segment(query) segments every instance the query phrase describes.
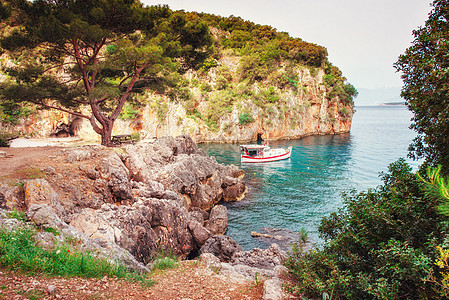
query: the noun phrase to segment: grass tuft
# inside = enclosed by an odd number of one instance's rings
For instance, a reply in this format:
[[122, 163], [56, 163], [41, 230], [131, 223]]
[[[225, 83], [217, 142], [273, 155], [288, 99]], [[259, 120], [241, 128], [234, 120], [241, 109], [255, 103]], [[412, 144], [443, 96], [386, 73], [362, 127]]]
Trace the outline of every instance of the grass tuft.
[[33, 242], [33, 237], [34, 233], [28, 229], [20, 229], [13, 231], [8, 231], [5, 229], [0, 229], [0, 267], [14, 271], [21, 271], [32, 275], [37, 273], [41, 273], [55, 276], [59, 276], [74, 277], [72, 276], [101, 278], [105, 276], [116, 277], [134, 281], [138, 281], [147, 286], [151, 286], [154, 282], [143, 274], [138, 274], [129, 270], [125, 267], [111, 263], [104, 259], [97, 258], [90, 252], [82, 252], [75, 249], [67, 244], [62, 245], [54, 250], [50, 251], [45, 251]]
[[152, 264], [154, 270], [160, 270], [173, 269], [177, 267], [178, 265], [178, 260], [170, 257], [159, 257], [154, 260]]

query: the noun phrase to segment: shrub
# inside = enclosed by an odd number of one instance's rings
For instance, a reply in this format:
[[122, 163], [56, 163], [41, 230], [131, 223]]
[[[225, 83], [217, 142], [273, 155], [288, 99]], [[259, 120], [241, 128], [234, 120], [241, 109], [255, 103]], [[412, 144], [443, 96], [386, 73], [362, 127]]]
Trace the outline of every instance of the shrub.
[[438, 257], [436, 246], [443, 242], [447, 228], [444, 218], [438, 211], [439, 196], [429, 191], [425, 184], [421, 182], [402, 158], [389, 166], [389, 173], [382, 174], [383, 186], [360, 193], [351, 192], [344, 195], [345, 207], [323, 219], [319, 228], [321, 236], [325, 241], [323, 248], [307, 253], [294, 253], [288, 260], [287, 265], [297, 280], [296, 292], [316, 297], [325, 292], [331, 293], [335, 299], [395, 299], [412, 297], [433, 299], [438, 296], [435, 291], [436, 283], [426, 280], [432, 276], [440, 283], [441, 279], [437, 266], [433, 263]]
[[253, 123], [255, 121], [253, 117], [248, 113], [244, 113], [239, 115], [239, 122], [241, 125], [245, 125], [251, 123]]
[[233, 92], [226, 90], [222, 90], [217, 93], [213, 94], [208, 100], [207, 106], [207, 110], [205, 113], [208, 120], [207, 121], [208, 126], [213, 130], [218, 130], [218, 122], [221, 117], [226, 114], [232, 112], [232, 108], [234, 101], [235, 96]]
[[120, 114], [120, 118], [123, 120], [134, 120], [139, 114], [138, 106], [134, 105], [131, 103], [126, 103], [121, 113]]
[[251, 82], [264, 80], [268, 74], [268, 68], [258, 53], [253, 54], [242, 57], [239, 63], [238, 70], [237, 70], [240, 75], [241, 79], [247, 79]]

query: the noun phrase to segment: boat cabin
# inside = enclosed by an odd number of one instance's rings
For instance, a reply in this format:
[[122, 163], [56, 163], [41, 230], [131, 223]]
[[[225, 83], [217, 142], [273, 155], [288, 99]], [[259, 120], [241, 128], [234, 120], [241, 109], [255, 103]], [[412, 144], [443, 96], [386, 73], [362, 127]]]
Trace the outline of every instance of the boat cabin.
[[267, 146], [261, 145], [242, 145], [241, 144], [240, 149], [243, 153], [243, 155], [251, 157], [256, 157], [263, 156], [264, 149], [265, 150], [267, 150]]

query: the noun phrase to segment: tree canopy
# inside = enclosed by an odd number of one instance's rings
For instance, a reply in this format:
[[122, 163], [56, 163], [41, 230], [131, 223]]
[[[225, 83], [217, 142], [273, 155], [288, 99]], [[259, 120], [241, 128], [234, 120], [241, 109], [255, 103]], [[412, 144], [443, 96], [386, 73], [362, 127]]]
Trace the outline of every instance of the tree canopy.
[[402, 96], [406, 101], [409, 108], [414, 114], [412, 127], [418, 134], [410, 148], [410, 156], [414, 158], [425, 158], [426, 162], [434, 166], [441, 164], [445, 173], [449, 175], [449, 51], [449, 0], [437, 0], [432, 3], [433, 8], [424, 26], [414, 31], [414, 40], [412, 44], [398, 60], [395, 66], [398, 71], [402, 72], [402, 79], [404, 83], [402, 91]]
[[[11, 79], [0, 86], [0, 94], [3, 100], [32, 102], [46, 108], [55, 108], [89, 120], [94, 130], [102, 136], [102, 145], [110, 145], [112, 128], [124, 105], [128, 101], [137, 93], [141, 93], [155, 85], [163, 86], [170, 74], [178, 69], [181, 62], [188, 65], [207, 57], [207, 49], [212, 45], [212, 38], [206, 24], [197, 18], [187, 19], [185, 14], [172, 12], [167, 6], [144, 7], [138, 0], [37, 0], [32, 2], [24, 0], [12, 0], [2, 3], [1, 16], [15, 26], [12, 32], [1, 39], [1, 47], [16, 54], [15, 66], [5, 70]], [[90, 107], [90, 112], [86, 113], [81, 110], [82, 105]]]

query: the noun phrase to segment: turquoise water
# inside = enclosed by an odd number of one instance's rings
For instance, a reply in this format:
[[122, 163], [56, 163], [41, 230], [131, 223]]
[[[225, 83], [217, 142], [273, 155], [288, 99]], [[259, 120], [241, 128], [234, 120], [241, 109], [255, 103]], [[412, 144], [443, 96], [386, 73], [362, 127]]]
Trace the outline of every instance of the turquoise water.
[[[237, 165], [245, 171], [245, 179], [248, 191], [244, 200], [240, 202], [227, 204], [228, 210], [228, 229], [227, 234], [233, 238], [246, 250], [256, 247], [264, 248], [268, 246], [258, 239], [251, 238], [250, 231], [261, 231], [262, 227], [286, 229], [292, 231], [306, 230], [314, 241], [320, 242], [317, 231], [321, 218], [342, 207], [341, 192], [353, 189], [361, 191], [381, 184], [379, 173], [387, 170], [388, 164], [407, 155], [407, 148], [416, 134], [409, 129], [411, 114], [404, 106], [395, 107], [377, 106], [375, 107], [356, 107], [351, 133], [331, 136], [313, 136], [295, 140], [270, 142], [270, 147], [286, 147], [292, 144], [293, 150], [291, 159], [277, 162], [257, 164], [240, 164], [240, 152], [237, 144], [205, 144], [199, 145], [210, 155], [215, 156], [218, 162]], [[417, 162], [410, 162], [413, 166], [417, 167]]]

